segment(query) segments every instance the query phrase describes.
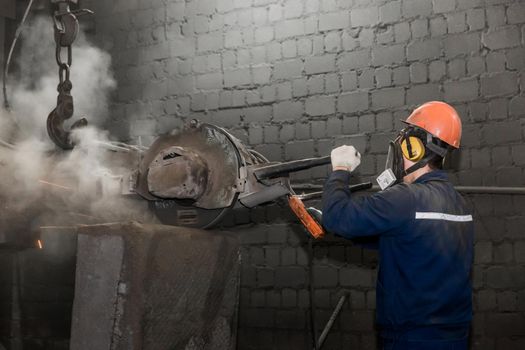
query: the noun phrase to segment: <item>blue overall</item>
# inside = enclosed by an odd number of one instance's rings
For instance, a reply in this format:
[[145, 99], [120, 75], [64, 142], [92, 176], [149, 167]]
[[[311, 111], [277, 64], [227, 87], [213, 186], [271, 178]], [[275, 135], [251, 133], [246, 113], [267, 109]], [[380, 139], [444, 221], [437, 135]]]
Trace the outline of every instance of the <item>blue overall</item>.
[[328, 231], [346, 238], [377, 237], [380, 260], [377, 282], [377, 323], [379, 327], [384, 349], [467, 349], [468, 335], [472, 312], [470, 271], [473, 258], [473, 240], [474, 232], [472, 218], [463, 199], [454, 188], [443, 171], [435, 170], [420, 177], [412, 184], [399, 184], [372, 195], [355, 197], [348, 190], [350, 174], [344, 171], [334, 171], [325, 184], [323, 196], [323, 225]]

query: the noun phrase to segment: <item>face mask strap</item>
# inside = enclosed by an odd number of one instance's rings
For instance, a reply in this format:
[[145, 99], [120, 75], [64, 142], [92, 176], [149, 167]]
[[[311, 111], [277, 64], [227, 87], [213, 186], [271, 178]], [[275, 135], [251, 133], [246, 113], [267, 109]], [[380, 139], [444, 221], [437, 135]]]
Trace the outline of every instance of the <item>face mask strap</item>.
[[428, 164], [428, 163], [435, 155], [429, 152], [430, 154], [426, 156], [418, 162], [413, 165], [407, 169], [403, 171], [403, 177], [423, 167]]

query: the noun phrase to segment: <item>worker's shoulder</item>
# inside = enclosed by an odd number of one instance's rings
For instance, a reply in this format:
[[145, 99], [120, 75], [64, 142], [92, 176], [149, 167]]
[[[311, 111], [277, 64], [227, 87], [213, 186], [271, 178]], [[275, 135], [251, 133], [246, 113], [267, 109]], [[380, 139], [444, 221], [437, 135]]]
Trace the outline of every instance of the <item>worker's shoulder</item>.
[[416, 192], [439, 191], [456, 192], [456, 191], [452, 183], [447, 179], [432, 179], [421, 182], [417, 182], [407, 185], [411, 190]]
[[433, 180], [431, 181], [419, 182], [408, 185], [413, 196], [416, 206], [419, 206], [422, 202], [435, 204], [440, 203], [443, 207], [447, 207], [451, 205], [451, 203], [456, 203], [464, 207], [466, 205], [464, 200], [460, 193], [458, 193], [451, 182], [447, 180]]
[[400, 183], [395, 185], [377, 193], [376, 194], [377, 197], [389, 198], [393, 200], [407, 200], [408, 198], [413, 196], [413, 190], [410, 185], [404, 183]]
[[445, 180], [441, 180], [437, 181], [430, 181], [411, 183], [409, 184], [405, 183], [401, 183], [391, 187], [379, 193], [382, 196], [406, 202], [410, 200], [415, 200], [427, 197], [439, 196], [440, 193], [449, 192], [455, 192], [455, 190], [451, 183]]
[[449, 196], [452, 195], [455, 190], [452, 184], [447, 180], [443, 180], [433, 180], [421, 182], [416, 182], [407, 185], [407, 186], [411, 193], [418, 197], [423, 196], [437, 196], [445, 194]]

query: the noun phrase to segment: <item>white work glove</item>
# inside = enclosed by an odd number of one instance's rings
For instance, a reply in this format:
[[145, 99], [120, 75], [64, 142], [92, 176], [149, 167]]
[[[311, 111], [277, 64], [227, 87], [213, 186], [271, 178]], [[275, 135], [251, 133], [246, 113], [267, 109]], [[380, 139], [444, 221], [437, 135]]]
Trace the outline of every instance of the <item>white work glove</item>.
[[332, 150], [331, 153], [331, 161], [333, 170], [345, 170], [349, 172], [353, 171], [360, 165], [361, 157], [360, 153], [352, 146], [343, 145]]

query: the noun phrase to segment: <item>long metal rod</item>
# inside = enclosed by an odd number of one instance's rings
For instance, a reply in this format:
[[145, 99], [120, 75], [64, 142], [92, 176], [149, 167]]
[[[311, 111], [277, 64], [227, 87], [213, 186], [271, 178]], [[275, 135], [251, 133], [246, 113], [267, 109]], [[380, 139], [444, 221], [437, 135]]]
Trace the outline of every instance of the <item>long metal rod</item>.
[[525, 195], [525, 187], [508, 187], [486, 186], [455, 186], [456, 190], [463, 193], [480, 194], [512, 194]]
[[[519, 195], [525, 195], [525, 187], [511, 187], [489, 186], [455, 186], [454, 188], [459, 192], [463, 193], [474, 194], [497, 194], [506, 195], [510, 194]], [[315, 191], [323, 189], [323, 185], [313, 184], [295, 184], [290, 186], [297, 191]], [[379, 186], [372, 186], [371, 191], [378, 191], [380, 190]]]
[[314, 350], [318, 350], [317, 333], [315, 311], [314, 284], [313, 264], [314, 254], [313, 239], [310, 237], [308, 241], [308, 265], [309, 271], [308, 269], [309, 275], [308, 279], [309, 287], [309, 317], [311, 333], [312, 342], [312, 346]]
[[343, 305], [346, 300], [346, 294], [339, 299], [339, 301], [330, 318], [326, 324], [324, 329], [319, 338], [317, 345], [317, 349], [321, 349], [326, 338], [341, 310]]
[[254, 171], [254, 175], [260, 180], [275, 177], [283, 176], [293, 172], [295, 172], [307, 169], [318, 166], [330, 164], [331, 159], [329, 155], [324, 157], [303, 159], [287, 162], [280, 163], [269, 165], [259, 168]]

